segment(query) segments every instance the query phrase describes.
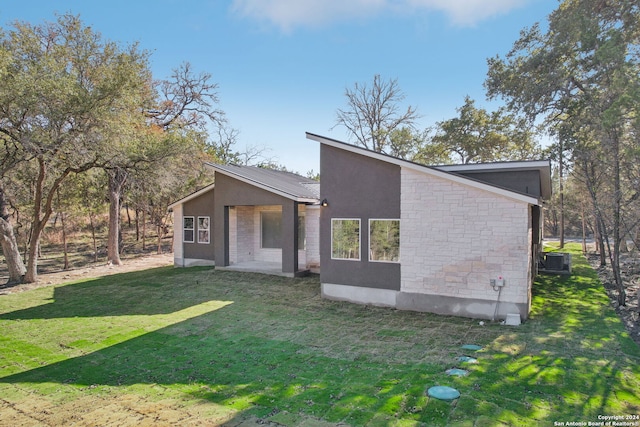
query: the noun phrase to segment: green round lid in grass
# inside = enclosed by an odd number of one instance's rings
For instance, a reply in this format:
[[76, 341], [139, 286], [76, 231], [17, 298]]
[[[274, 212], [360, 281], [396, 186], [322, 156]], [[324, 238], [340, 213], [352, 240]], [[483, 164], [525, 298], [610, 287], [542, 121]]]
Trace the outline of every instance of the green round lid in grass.
[[473, 364], [478, 363], [477, 359], [467, 356], [461, 356], [457, 358], [459, 362], [469, 363]]
[[427, 393], [429, 397], [432, 397], [440, 400], [451, 401], [456, 399], [460, 397], [460, 392], [453, 388], [446, 386], [434, 386], [429, 388]]
[[477, 345], [473, 344], [465, 344], [467, 345], [462, 345], [462, 349], [474, 351], [477, 351], [482, 350], [482, 346]]
[[466, 376], [468, 373], [468, 371], [461, 369], [456, 368], [452, 368], [445, 371], [446, 374], [453, 376]]

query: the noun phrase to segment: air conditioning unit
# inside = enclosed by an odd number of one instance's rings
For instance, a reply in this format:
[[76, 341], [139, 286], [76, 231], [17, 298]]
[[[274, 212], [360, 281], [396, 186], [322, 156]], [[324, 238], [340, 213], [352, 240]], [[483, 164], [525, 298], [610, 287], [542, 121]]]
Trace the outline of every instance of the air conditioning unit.
[[563, 270], [564, 266], [564, 253], [546, 253], [545, 256], [545, 265], [547, 270]]
[[539, 271], [543, 272], [565, 274], [571, 274], [571, 254], [565, 253], [552, 252], [548, 252], [543, 254], [543, 260], [542, 265]]

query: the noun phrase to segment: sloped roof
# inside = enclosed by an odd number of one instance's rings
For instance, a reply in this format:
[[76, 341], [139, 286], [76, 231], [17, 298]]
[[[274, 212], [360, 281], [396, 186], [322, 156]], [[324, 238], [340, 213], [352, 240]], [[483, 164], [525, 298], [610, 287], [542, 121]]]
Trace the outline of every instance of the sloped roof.
[[330, 146], [365, 156], [420, 172], [424, 173], [464, 185], [480, 189], [518, 201], [534, 205], [539, 205], [540, 201], [535, 197], [488, 183], [437, 167], [428, 166], [409, 161], [385, 154], [370, 150], [340, 141], [330, 138], [308, 132], [305, 133], [307, 138], [321, 143]]
[[212, 168], [218, 173], [220, 173], [265, 190], [299, 202], [314, 203], [318, 203], [320, 195], [320, 183], [311, 179], [294, 173], [262, 168], [253, 166], [227, 165], [209, 163], [205, 164]]

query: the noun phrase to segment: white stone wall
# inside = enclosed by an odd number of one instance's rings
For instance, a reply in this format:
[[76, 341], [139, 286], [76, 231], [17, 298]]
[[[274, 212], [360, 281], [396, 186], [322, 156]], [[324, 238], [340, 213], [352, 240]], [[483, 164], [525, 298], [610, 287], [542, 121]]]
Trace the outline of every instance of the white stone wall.
[[[282, 211], [281, 205], [272, 206], [238, 206], [231, 210], [229, 218], [230, 258], [230, 264], [235, 264], [250, 261], [258, 261], [278, 263], [282, 262], [282, 249], [261, 249], [261, 211]], [[305, 214], [306, 250], [298, 250], [299, 265], [307, 268], [319, 270], [320, 260], [320, 240], [319, 231], [320, 211], [319, 207], [299, 205], [299, 214]]]
[[490, 279], [503, 277], [506, 284], [502, 290], [500, 300], [505, 302], [528, 303], [530, 268], [529, 246], [530, 234], [529, 207], [526, 203], [408, 169], [402, 167], [401, 178], [401, 291], [406, 292], [488, 300], [496, 300], [497, 294], [490, 285]]
[[183, 258], [184, 254], [183, 245], [183, 204], [179, 204], [173, 207], [173, 228], [174, 236], [173, 240], [174, 262], [174, 266], [184, 266], [184, 262]]
[[[320, 205], [312, 205], [310, 206], [306, 206], [305, 233], [306, 231], [306, 261], [305, 266], [314, 272], [319, 273], [320, 265]], [[302, 265], [301, 260], [300, 263]]]
[[237, 229], [237, 208], [233, 207], [229, 209], [229, 264], [232, 265], [237, 264], [238, 260]]
[[[255, 259], [255, 247], [256, 233], [254, 223], [255, 210], [253, 206], [236, 206], [236, 240], [237, 250], [236, 257], [237, 263], [252, 261]], [[230, 226], [230, 236], [231, 234], [231, 224]]]

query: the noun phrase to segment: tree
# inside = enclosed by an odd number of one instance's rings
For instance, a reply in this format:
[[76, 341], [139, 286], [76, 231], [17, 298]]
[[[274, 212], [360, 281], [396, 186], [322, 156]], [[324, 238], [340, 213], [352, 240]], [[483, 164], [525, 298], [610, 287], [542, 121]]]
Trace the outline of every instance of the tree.
[[351, 135], [356, 138], [356, 143], [361, 146], [370, 150], [388, 154], [403, 155], [405, 151], [397, 146], [398, 138], [393, 145], [392, 138], [395, 132], [405, 132], [409, 129], [414, 130], [415, 122], [419, 117], [414, 106], [408, 106], [405, 111], [399, 104], [404, 100], [405, 96], [398, 86], [397, 79], [383, 80], [380, 75], [375, 74], [371, 88], [366, 84], [360, 84], [356, 83], [353, 89], [347, 88], [345, 92], [348, 109], [338, 109], [336, 126], [344, 126]]
[[[523, 30], [519, 39], [504, 59], [496, 57], [489, 60], [489, 71], [486, 86], [490, 97], [502, 96], [512, 109], [524, 112], [531, 121], [541, 116], [549, 126], [563, 126], [573, 158], [589, 191], [598, 229], [606, 243], [618, 293], [618, 302], [624, 306], [626, 297], [625, 288], [620, 272], [620, 245], [624, 235], [622, 226], [627, 220], [625, 206], [635, 200], [622, 172], [627, 161], [636, 162], [640, 160], [631, 148], [638, 145], [632, 130], [639, 114], [640, 98], [640, 5], [634, 0], [566, 0], [549, 16], [549, 29], [544, 33], [539, 25]], [[603, 192], [602, 184], [608, 186]]]
[[107, 131], [120, 121], [123, 111], [128, 112], [129, 99], [146, 84], [147, 55], [134, 45], [123, 48], [112, 42], [103, 40], [100, 35], [84, 25], [77, 16], [63, 15], [56, 22], [37, 25], [17, 23], [9, 34], [1, 33], [0, 38], [0, 130], [5, 151], [12, 153], [14, 166], [19, 164], [32, 168], [36, 177], [29, 183], [34, 189], [30, 237], [25, 282], [34, 282], [37, 278], [37, 256], [41, 235], [52, 213], [54, 199], [58, 189], [69, 175], [84, 172], [105, 162], [112, 153]]
[[10, 219], [9, 208], [9, 204], [4, 191], [4, 187], [0, 181], [0, 240], [2, 251], [5, 257], [8, 269], [9, 275], [6, 285], [10, 285], [22, 282], [26, 269], [22, 260], [13, 228]]
[[441, 151], [448, 153], [452, 160], [465, 164], [479, 162], [521, 160], [534, 158], [540, 156], [540, 149], [533, 136], [534, 134], [530, 127], [524, 121], [506, 113], [503, 108], [491, 113], [475, 106], [475, 101], [467, 96], [464, 105], [457, 109], [459, 116], [451, 119], [439, 122], [436, 126], [436, 133], [431, 140], [431, 145], [439, 147]]
[[[108, 261], [115, 265], [120, 265], [120, 204], [124, 187], [133, 172], [139, 176], [157, 168], [163, 160], [187, 152], [192, 152], [188, 145], [200, 143], [202, 151], [206, 150], [207, 126], [217, 126], [220, 130], [224, 121], [224, 113], [214, 107], [218, 102], [217, 92], [218, 84], [211, 82], [211, 75], [207, 73], [196, 74], [189, 63], [184, 63], [174, 70], [170, 79], [154, 82], [155, 92], [153, 98], [145, 100], [138, 105], [144, 112], [147, 124], [142, 129], [136, 128], [135, 132], [122, 141], [122, 148], [119, 155], [110, 160], [104, 168], [108, 176], [110, 205], [109, 216], [108, 249]], [[224, 128], [229, 133], [220, 135], [231, 139], [222, 149], [228, 149], [235, 141], [235, 131]]]

